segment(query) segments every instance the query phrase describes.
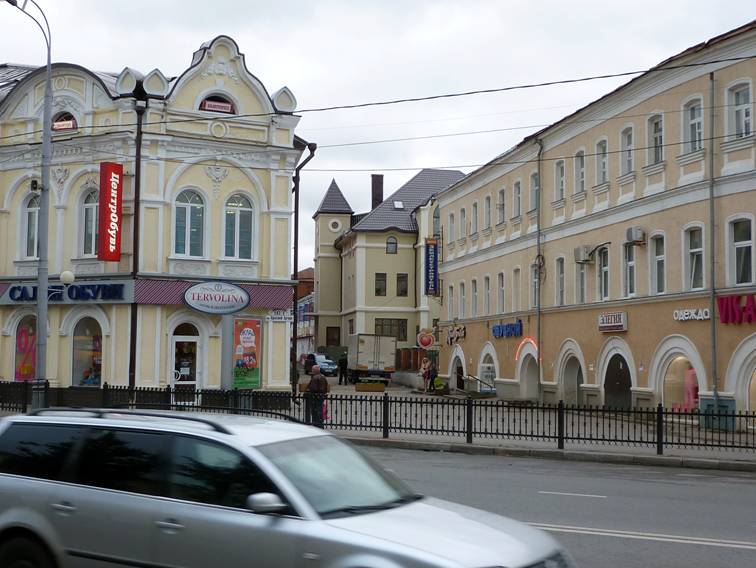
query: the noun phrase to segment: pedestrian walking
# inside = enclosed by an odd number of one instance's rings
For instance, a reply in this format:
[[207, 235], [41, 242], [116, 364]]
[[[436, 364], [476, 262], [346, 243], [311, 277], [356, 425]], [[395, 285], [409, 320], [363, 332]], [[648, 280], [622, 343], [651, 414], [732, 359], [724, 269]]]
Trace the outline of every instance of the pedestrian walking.
[[423, 391], [427, 392], [429, 387], [428, 386], [429, 378], [430, 360], [425, 356], [422, 360], [420, 370], [420, 374], [423, 380]]
[[312, 375], [306, 391], [306, 412], [307, 422], [319, 428], [323, 428], [323, 411], [325, 399], [329, 389], [328, 379], [320, 373], [320, 366], [316, 364], [312, 368]]
[[429, 379], [428, 384], [428, 392], [436, 392], [435, 383], [438, 374], [435, 362], [431, 362], [428, 372]]
[[338, 361], [339, 375], [339, 385], [344, 384], [344, 385], [348, 384], [347, 373], [348, 361], [346, 355], [342, 355]]

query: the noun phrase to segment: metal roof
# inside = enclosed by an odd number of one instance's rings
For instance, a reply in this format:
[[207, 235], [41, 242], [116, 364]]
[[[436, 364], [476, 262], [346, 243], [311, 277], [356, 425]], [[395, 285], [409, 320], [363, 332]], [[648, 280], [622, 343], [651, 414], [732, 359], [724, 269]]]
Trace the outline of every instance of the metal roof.
[[353, 211], [334, 179], [333, 179], [322, 200], [314, 216], [324, 213], [353, 214]]

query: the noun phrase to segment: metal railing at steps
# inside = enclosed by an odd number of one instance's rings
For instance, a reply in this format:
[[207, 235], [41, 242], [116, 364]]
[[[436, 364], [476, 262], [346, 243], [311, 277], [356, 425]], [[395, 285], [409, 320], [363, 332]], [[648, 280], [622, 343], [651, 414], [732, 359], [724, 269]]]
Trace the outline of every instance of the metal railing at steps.
[[495, 392], [495, 385], [492, 381], [490, 383], [485, 380], [473, 375], [467, 375], [463, 376], [467, 380], [472, 380], [476, 381], [487, 388], [491, 392]]

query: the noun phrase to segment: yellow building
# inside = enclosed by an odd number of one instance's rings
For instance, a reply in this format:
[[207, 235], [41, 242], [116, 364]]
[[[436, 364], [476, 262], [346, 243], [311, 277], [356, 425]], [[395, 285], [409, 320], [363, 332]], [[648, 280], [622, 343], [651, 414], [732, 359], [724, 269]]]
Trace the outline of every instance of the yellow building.
[[756, 24], [752, 23], [680, 53], [564, 119], [532, 135], [439, 195], [444, 232], [441, 274], [444, 284], [442, 372], [450, 375], [452, 388], [476, 389], [480, 384], [474, 377], [493, 384], [502, 398], [627, 406], [659, 404], [674, 408], [707, 407], [716, 395], [727, 407], [756, 410], [756, 253], [754, 242], [756, 207], [755, 141], [753, 131], [753, 87], [756, 76]]
[[[415, 347], [417, 330], [431, 328], [437, 320], [440, 306], [438, 291], [432, 288], [437, 282], [435, 253], [440, 219], [435, 195], [464, 176], [460, 171], [424, 169], [383, 201], [383, 180], [381, 175], [372, 175], [372, 207], [370, 213], [355, 215], [335, 182], [331, 183], [314, 217], [316, 226], [315, 279], [315, 309], [317, 346], [346, 345], [348, 334], [363, 333], [396, 336], [398, 348]], [[427, 274], [430, 269], [432, 285]]]
[[[248, 68], [234, 40], [223, 35], [199, 47], [184, 73], [170, 79], [156, 69], [145, 75], [128, 68], [117, 74], [93, 72], [78, 65], [53, 64], [53, 152], [51, 172], [49, 240], [50, 285], [49, 332], [46, 376], [56, 385], [110, 385], [162, 386], [179, 383], [206, 388], [236, 385], [286, 389], [291, 331], [291, 184], [293, 171], [305, 145], [294, 133], [296, 100], [286, 86], [271, 95]], [[38, 194], [30, 188], [39, 175], [42, 121], [45, 69], [0, 64], [0, 379], [23, 380], [34, 377]], [[124, 167], [122, 245], [120, 262], [98, 261], [99, 163], [117, 162]], [[193, 309], [183, 299], [188, 288], [204, 282], [212, 292], [230, 282], [248, 292], [249, 304], [230, 319]], [[60, 284], [59, 274], [71, 270], [77, 278], [72, 285]], [[139, 232], [135, 251], [134, 225], [137, 219]], [[136, 157], [137, 142], [141, 142], [141, 156]]]

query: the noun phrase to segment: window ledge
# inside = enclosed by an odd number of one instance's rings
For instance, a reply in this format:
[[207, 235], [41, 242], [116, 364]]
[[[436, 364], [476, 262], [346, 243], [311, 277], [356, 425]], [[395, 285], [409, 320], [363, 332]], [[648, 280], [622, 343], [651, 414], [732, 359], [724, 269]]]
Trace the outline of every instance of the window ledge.
[[705, 157], [705, 149], [703, 148], [698, 150], [678, 156], [676, 159], [677, 164], [681, 166], [687, 165], [693, 163], [703, 160]]
[[465, 244], [467, 239], [466, 237], [462, 237], [457, 240], [457, 244], [461, 246]]
[[168, 257], [168, 260], [173, 261], [180, 261], [184, 262], [186, 261], [202, 263], [211, 263], [212, 259], [205, 257], [198, 257], [186, 256], [172, 255]]
[[593, 187], [591, 192], [595, 195], [600, 195], [608, 192], [610, 188], [610, 182], [606, 182], [602, 183]]
[[514, 224], [517, 224], [521, 222], [521, 215], [518, 215], [513, 217], [509, 220]]
[[456, 242], [454, 241], [450, 241], [447, 245], [448, 248], [454, 250], [452, 249], [456, 248]]
[[490, 236], [492, 232], [492, 228], [491, 227], [487, 227], [489, 228], [484, 229], [481, 234], [485, 237]]
[[227, 263], [241, 264], [248, 265], [254, 265], [259, 264], [259, 260], [255, 259], [242, 259], [234, 257], [221, 257], [217, 260], [220, 262]]
[[507, 223], [506, 221], [502, 221], [502, 222], [496, 224], [496, 227], [497, 231], [501, 231], [506, 229]]
[[617, 181], [619, 185], [626, 185], [635, 181], [636, 177], [636, 171], [631, 171], [619, 177]]
[[479, 235], [477, 231], [471, 233], [470, 238], [472, 242], [476, 242], [478, 239]]
[[662, 161], [657, 163], [648, 165], [642, 168], [642, 173], [646, 176], [653, 175], [664, 171], [666, 167], [666, 161]]
[[755, 138], [753, 134], [745, 137], [737, 138], [733, 138], [721, 144], [721, 149], [725, 152], [730, 152], [743, 149], [749, 148], [753, 146]]
[[566, 201], [564, 198], [560, 198], [551, 203], [553, 209], [554, 208], [560, 208], [565, 206]]
[[574, 205], [578, 203], [583, 202], [586, 200], [586, 192], [587, 191], [583, 190], [581, 191], [576, 193], [571, 196], [571, 199]]

